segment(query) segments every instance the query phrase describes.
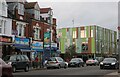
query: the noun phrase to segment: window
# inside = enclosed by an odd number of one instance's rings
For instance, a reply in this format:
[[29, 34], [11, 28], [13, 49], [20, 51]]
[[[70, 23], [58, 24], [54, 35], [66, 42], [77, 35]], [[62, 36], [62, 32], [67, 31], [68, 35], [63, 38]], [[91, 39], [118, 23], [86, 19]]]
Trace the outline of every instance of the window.
[[76, 31], [73, 31], [73, 38], [76, 38]]
[[85, 38], [86, 36], [86, 30], [81, 30], [81, 38]]
[[24, 4], [18, 3], [18, 14], [23, 15], [24, 15]]
[[2, 33], [2, 21], [0, 21], [0, 33]]
[[34, 39], [40, 39], [40, 28], [39, 27], [35, 27], [34, 30], [35, 31], [34, 34]]
[[5, 7], [6, 7], [5, 2], [2, 2], [2, 10], [5, 11], [6, 10]]
[[40, 11], [36, 10], [35, 11], [35, 19], [40, 20]]
[[24, 36], [24, 25], [20, 24], [17, 25], [18, 36]]
[[91, 30], [91, 37], [93, 37], [93, 30]]
[[6, 21], [4, 21], [4, 34], [8, 33], [7, 32], [7, 28]]

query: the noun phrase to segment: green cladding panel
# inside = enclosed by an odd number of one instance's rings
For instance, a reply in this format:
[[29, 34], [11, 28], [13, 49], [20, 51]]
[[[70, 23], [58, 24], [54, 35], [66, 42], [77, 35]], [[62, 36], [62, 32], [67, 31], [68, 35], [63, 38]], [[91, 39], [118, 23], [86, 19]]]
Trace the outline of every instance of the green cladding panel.
[[64, 51], [65, 47], [64, 44], [65, 46], [64, 38], [61, 38], [60, 43], [61, 53], [65, 53], [65, 49]]
[[91, 42], [92, 46], [91, 44], [92, 48], [92, 53], [95, 53], [95, 38], [92, 38], [92, 44]]

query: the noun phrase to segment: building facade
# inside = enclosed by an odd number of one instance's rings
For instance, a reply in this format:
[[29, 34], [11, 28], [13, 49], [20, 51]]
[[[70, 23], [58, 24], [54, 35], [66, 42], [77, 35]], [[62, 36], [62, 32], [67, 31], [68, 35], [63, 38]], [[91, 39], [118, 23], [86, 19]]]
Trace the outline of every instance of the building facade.
[[66, 48], [67, 48], [71, 45], [75, 44], [76, 48], [76, 50], [75, 50], [77, 54], [78, 57], [82, 57], [87, 56], [89, 58], [93, 58], [107, 55], [112, 56], [110, 55], [116, 54], [117, 50], [117, 39], [116, 41], [117, 37], [117, 33], [116, 31], [112, 31], [112, 30], [100, 27], [95, 25], [92, 25], [90, 26], [77, 27], [71, 28], [66, 28], [58, 29], [58, 35], [60, 43], [59, 47], [61, 51], [62, 54], [65, 54], [66, 52]]
[[8, 14], [7, 11], [8, 7], [6, 1], [4, 0], [0, 0], [0, 57], [1, 57], [5, 56], [3, 55], [7, 53], [10, 54], [11, 53], [10, 48], [11, 50], [12, 38], [12, 19], [8, 18]]

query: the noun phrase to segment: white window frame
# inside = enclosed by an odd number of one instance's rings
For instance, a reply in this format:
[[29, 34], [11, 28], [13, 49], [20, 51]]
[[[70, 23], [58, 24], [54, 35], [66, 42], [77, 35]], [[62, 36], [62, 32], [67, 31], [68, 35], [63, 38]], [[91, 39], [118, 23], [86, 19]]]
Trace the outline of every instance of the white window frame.
[[34, 16], [35, 14], [35, 19], [40, 20], [40, 11], [36, 10], [35, 9], [35, 13]]
[[39, 40], [40, 38], [40, 29], [41, 31], [40, 27], [34, 27], [34, 32], [35, 30], [34, 34], [34, 38], [35, 40]]
[[24, 15], [24, 4], [18, 3], [18, 14], [23, 15]]
[[5, 2], [2, 2], [2, 11], [5, 11], [6, 10], [6, 6]]
[[[18, 36], [24, 36], [24, 30], [25, 26], [22, 24], [17, 24], [17, 26]], [[20, 27], [21, 29], [21, 35], [19, 35], [20, 33]]]

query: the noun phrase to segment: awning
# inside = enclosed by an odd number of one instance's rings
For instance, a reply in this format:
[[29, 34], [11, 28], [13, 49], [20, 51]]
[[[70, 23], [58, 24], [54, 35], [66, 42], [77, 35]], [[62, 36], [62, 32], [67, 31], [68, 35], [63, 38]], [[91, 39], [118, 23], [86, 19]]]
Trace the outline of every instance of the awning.
[[31, 49], [37, 52], [43, 52], [45, 50], [41, 49]]
[[12, 46], [21, 51], [27, 52], [31, 52], [32, 50], [30, 49], [32, 48], [27, 45], [15, 44]]

